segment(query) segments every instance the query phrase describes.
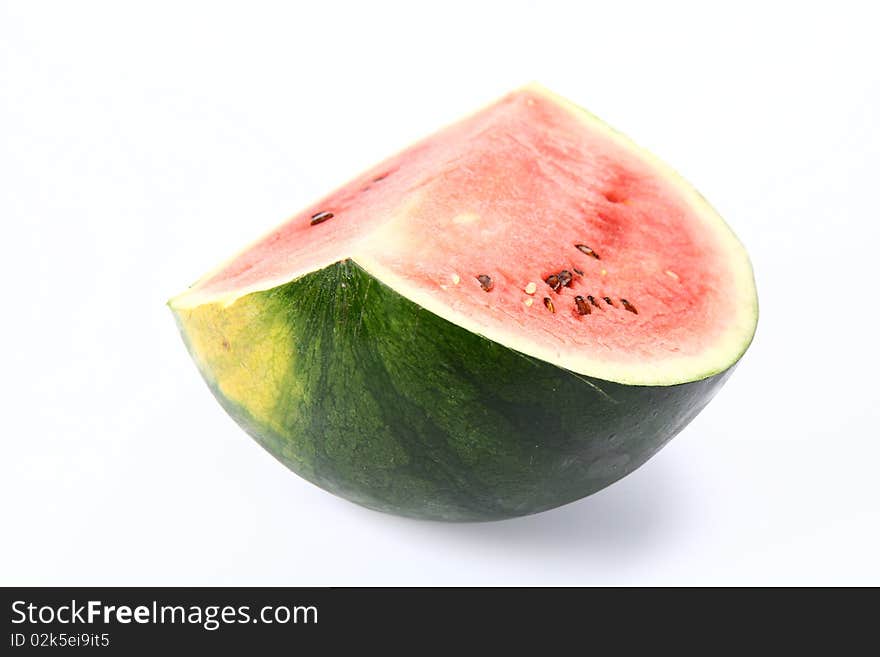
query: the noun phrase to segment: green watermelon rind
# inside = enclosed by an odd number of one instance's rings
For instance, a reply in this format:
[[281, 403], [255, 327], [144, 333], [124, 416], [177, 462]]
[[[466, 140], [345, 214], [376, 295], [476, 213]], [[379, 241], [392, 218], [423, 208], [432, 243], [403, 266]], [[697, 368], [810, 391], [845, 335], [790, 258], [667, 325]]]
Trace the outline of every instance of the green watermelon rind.
[[[235, 317], [215, 303], [193, 308], [171, 306], [192, 355], [215, 396], [230, 415], [272, 455], [303, 478], [346, 499], [369, 508], [409, 517], [451, 521], [488, 521], [536, 513], [586, 497], [635, 470], [685, 427], [714, 395], [735, 367], [688, 383], [665, 386], [626, 385], [581, 375], [523, 354], [463, 328], [414, 303], [348, 259], [269, 290], [251, 293], [233, 302], [243, 305]], [[217, 369], [221, 358], [224, 368], [235, 367], [236, 390], [229, 390]], [[271, 350], [247, 350], [248, 337], [271, 341]], [[259, 391], [262, 401], [257, 410], [249, 391]], [[251, 325], [240, 326], [242, 311]]]

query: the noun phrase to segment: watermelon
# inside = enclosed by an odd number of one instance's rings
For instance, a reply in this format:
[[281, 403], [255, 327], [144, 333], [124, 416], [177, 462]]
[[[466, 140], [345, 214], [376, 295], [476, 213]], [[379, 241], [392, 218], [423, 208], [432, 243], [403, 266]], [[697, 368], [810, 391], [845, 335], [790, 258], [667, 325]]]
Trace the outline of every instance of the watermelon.
[[220, 404], [260, 444], [291, 470], [328, 491], [370, 508], [411, 517], [460, 521], [493, 520], [535, 513], [588, 496], [635, 470], [688, 424], [720, 388], [752, 340], [757, 320], [757, 299], [750, 262], [742, 244], [706, 201], [669, 167], [585, 111], [537, 85], [518, 90], [381, 163], [287, 221], [169, 302], [189, 352]]

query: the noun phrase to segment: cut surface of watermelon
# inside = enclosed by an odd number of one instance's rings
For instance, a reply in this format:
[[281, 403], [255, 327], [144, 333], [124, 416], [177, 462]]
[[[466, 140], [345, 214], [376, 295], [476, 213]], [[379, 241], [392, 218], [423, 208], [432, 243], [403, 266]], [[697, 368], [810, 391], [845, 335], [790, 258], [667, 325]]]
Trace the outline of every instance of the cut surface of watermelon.
[[404, 297], [457, 325], [517, 351], [583, 375], [635, 385], [669, 385], [697, 380], [728, 369], [746, 349], [756, 328], [757, 304], [751, 266], [741, 243], [705, 200], [670, 168], [585, 111], [532, 84], [385, 161], [280, 226], [171, 302], [176, 310], [214, 303], [228, 305], [247, 294], [270, 289], [348, 258]]

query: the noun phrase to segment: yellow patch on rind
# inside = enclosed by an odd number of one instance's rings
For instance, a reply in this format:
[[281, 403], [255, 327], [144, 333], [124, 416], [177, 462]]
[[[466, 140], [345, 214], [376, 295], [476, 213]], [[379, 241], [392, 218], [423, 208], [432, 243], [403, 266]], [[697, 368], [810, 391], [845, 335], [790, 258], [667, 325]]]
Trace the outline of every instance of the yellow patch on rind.
[[277, 419], [278, 391], [283, 390], [288, 394], [298, 394], [297, 382], [290, 380], [291, 365], [296, 358], [291, 342], [285, 314], [271, 311], [259, 295], [247, 295], [230, 304], [214, 303], [174, 311], [191, 353], [204, 376], [225, 398], [247, 410], [254, 419], [276, 430], [283, 430]]

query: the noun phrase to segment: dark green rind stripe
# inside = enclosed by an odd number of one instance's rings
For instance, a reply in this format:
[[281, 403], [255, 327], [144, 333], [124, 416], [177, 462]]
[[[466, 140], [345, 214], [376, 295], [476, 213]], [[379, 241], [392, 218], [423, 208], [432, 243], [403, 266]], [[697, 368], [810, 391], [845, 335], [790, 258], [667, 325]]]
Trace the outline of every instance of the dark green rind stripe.
[[[268, 291], [251, 294], [234, 304], [247, 304], [250, 327], [224, 325], [225, 312], [214, 307], [209, 321], [200, 320], [201, 308], [175, 312], [185, 340], [217, 399], [239, 424], [282, 463], [316, 485], [366, 507], [406, 516], [453, 521], [493, 520], [539, 512], [588, 496], [635, 470], [679, 432], [705, 406], [733, 370], [687, 384], [662, 387], [629, 386], [585, 377], [528, 357], [465, 330], [409, 301], [347, 260]], [[270, 397], [257, 413], [245, 393], [238, 400], [225, 393], [223, 376], [195, 346], [194, 331], [200, 344], [221, 344], [232, 360], [248, 332], [271, 331], [272, 350], [260, 350], [257, 363], [243, 359], [237, 378], [252, 376], [245, 388]], [[261, 372], [283, 370], [283, 377], [266, 377]]]

